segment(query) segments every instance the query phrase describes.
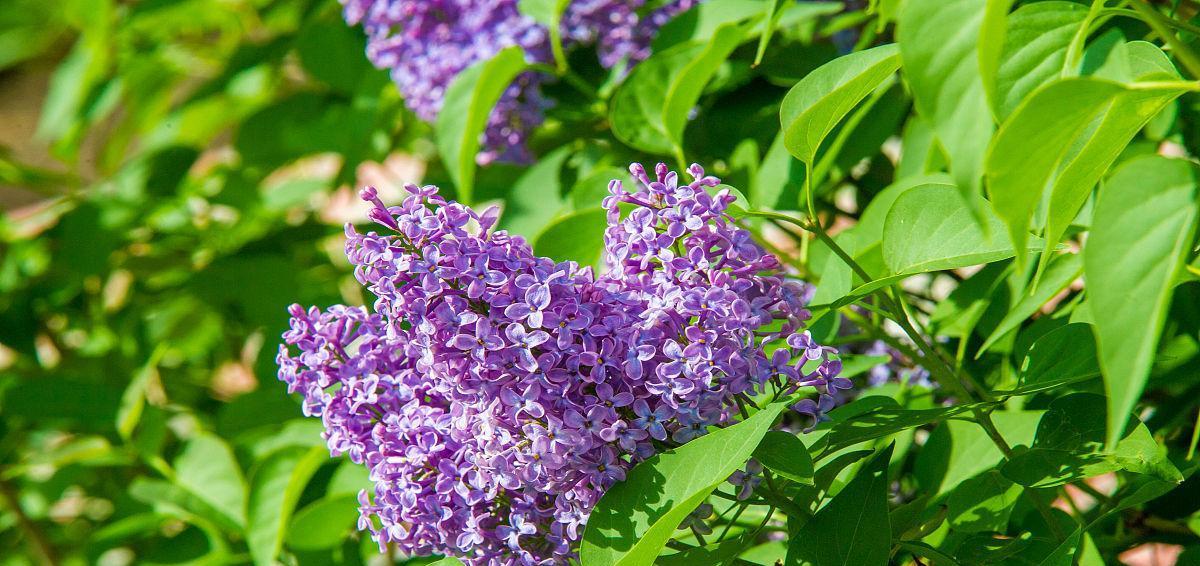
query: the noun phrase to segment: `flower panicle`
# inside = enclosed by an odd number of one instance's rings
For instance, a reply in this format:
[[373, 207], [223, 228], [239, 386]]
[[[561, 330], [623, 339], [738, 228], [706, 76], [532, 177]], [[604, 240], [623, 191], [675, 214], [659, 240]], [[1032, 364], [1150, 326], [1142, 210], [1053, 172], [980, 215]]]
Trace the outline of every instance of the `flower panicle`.
[[377, 298], [371, 308], [336, 306], [323, 311], [295, 306], [279, 355], [280, 378], [304, 397], [304, 413], [322, 418], [329, 450], [368, 467], [375, 487], [360, 496], [363, 529], [408, 554], [453, 554], [472, 564], [567, 563], [575, 554], [587, 516], [602, 494], [636, 463], [735, 420], [748, 399], [767, 393], [783, 396], [808, 387], [818, 399], [796, 407], [817, 420], [850, 381], [836, 376], [841, 367], [834, 350], [817, 344], [803, 328], [810, 287], [785, 276], [779, 263], [725, 214], [733, 198], [698, 166], [689, 167], [690, 184], [660, 164], [651, 179], [639, 164], [631, 169], [640, 186], [632, 193], [613, 183], [605, 203], [610, 218], [604, 241], [608, 270], [599, 276], [590, 268], [536, 256], [525, 239], [494, 229], [496, 211], [478, 212], [439, 196], [435, 187], [409, 186], [400, 206], [386, 206], [371, 188], [362, 192], [380, 232], [347, 229], [347, 253], [358, 281]]

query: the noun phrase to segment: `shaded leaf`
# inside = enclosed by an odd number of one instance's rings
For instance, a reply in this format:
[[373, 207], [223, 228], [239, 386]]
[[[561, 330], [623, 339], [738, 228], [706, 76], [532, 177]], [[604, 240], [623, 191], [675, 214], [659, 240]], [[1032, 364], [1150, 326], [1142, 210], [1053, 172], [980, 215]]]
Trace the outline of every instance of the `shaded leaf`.
[[890, 532], [887, 497], [888, 487], [887, 467], [893, 451], [890, 445], [863, 467], [843, 489], [790, 539], [787, 564], [843, 565], [866, 566], [887, 564], [891, 542], [888, 537], [879, 536]]
[[1028, 318], [1038, 311], [1042, 306], [1055, 297], [1083, 274], [1083, 258], [1081, 254], [1068, 253], [1057, 256], [1049, 265], [1047, 270], [1032, 293], [1024, 293], [1017, 297], [1015, 303], [1010, 306], [1008, 312], [980, 347], [976, 356], [981, 356], [985, 351]]
[[730, 22], [720, 26], [706, 44], [682, 44], [654, 55], [637, 65], [613, 97], [610, 114], [612, 131], [620, 140], [633, 147], [651, 153], [665, 154], [681, 151], [684, 130], [690, 113], [705, 86], [724, 61], [741, 42], [746, 32], [745, 28]]
[[1055, 399], [1039, 422], [1037, 434], [1031, 448], [1018, 447], [1011, 458], [1001, 468], [1001, 472], [1014, 482], [1030, 487], [1052, 487], [1073, 481], [1123, 469], [1139, 473], [1150, 473], [1168, 481], [1178, 481], [1182, 479], [1179, 472], [1166, 458], [1165, 449], [1157, 444], [1144, 425], [1139, 423], [1109, 451], [1104, 450], [1105, 420], [1101, 413], [1106, 401], [1102, 396], [1080, 393]]
[[769, 431], [763, 438], [759, 446], [754, 452], [753, 457], [770, 470], [783, 477], [802, 484], [812, 485], [814, 472], [813, 462], [806, 446], [796, 435], [781, 431]]

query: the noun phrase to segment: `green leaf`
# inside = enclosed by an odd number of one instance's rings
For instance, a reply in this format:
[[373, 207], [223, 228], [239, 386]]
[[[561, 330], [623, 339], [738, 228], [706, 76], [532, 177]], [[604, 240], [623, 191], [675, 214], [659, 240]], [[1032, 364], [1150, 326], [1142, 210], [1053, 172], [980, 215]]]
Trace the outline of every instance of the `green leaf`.
[[608, 188], [611, 181], [620, 180], [626, 189], [636, 186], [636, 182], [632, 178], [627, 169], [623, 169], [615, 166], [598, 166], [576, 181], [570, 189], [568, 201], [573, 210], [580, 210], [593, 209], [601, 205], [604, 198], [610, 195]]
[[937, 566], [958, 566], [959, 563], [952, 557], [928, 544], [920, 541], [899, 541], [896, 546], [914, 554], [920, 556], [930, 559], [931, 563]]
[[[931, 184], [910, 189], [897, 198], [886, 218], [883, 234], [883, 259], [892, 274], [909, 275], [923, 272], [945, 270], [998, 261], [1012, 257], [1015, 252], [1012, 246], [1003, 236], [1003, 223], [987, 210], [982, 210], [989, 228], [986, 233], [974, 219], [971, 211], [956, 188], [945, 184]], [[1031, 241], [1023, 247], [1038, 247]], [[973, 195], [974, 199], [983, 200]]]
[[746, 420], [729, 427], [713, 431], [674, 450], [659, 454], [639, 464], [629, 471], [625, 480], [617, 484], [604, 494], [591, 513], [580, 550], [581, 562], [590, 566], [651, 564], [686, 516], [750, 458], [760, 441], [786, 406], [783, 402], [766, 407]]
[[754, 61], [755, 67], [761, 63], [767, 47], [775, 31], [779, 18], [782, 14], [781, 7], [784, 0], [770, 0], [766, 3], [766, 7], [764, 16], [765, 28], [761, 34]]
[[1011, 392], [996, 391], [997, 394], [1024, 395], [1055, 388], [1080, 381], [1101, 376], [1094, 334], [1091, 325], [1084, 323], [1071, 323], [1047, 333], [1034, 342], [1025, 357], [1020, 370], [1020, 386]]
[[[978, 39], [985, 12], [985, 0], [908, 0], [904, 5], [897, 24], [897, 35], [903, 61], [904, 73], [913, 92], [914, 100], [919, 113], [930, 122], [947, 155], [953, 177], [964, 197], [977, 194], [986, 150], [994, 128], [985, 93], [977, 49]], [[975, 202], [972, 198], [967, 204], [974, 206]]]
[[559, 69], [566, 69], [566, 61], [563, 49], [561, 34], [561, 18], [568, 5], [570, 0], [519, 0], [517, 8], [520, 12], [546, 27], [550, 34], [551, 46], [554, 59]]
[[975, 358], [980, 357], [985, 351], [1028, 318], [1080, 277], [1083, 271], [1083, 259], [1081, 254], [1067, 254], [1058, 255], [1050, 264], [1041, 281], [1031, 294], [1023, 294], [1018, 297], [1015, 303], [1010, 306], [1008, 312], [980, 347]]
[[760, 0], [707, 0], [698, 3], [690, 9], [677, 15], [662, 26], [655, 34], [652, 44], [652, 52], [658, 53], [685, 43], [701, 43], [709, 41], [721, 26], [743, 22], [761, 15], [764, 10], [764, 2]]
[[458, 559], [454, 557], [445, 557], [431, 563], [427, 566], [463, 566], [463, 563]]
[[607, 226], [607, 212], [601, 208], [591, 208], [572, 212], [553, 221], [533, 239], [533, 247], [536, 254], [553, 258], [558, 261], [574, 260], [583, 265], [598, 265], [602, 258], [604, 232]]
[[763, 438], [759, 446], [754, 452], [753, 457], [764, 466], [781, 476], [801, 484], [812, 485], [814, 472], [813, 462], [806, 446], [796, 435], [781, 431], [769, 431]]
[[949, 494], [946, 501], [949, 511], [947, 520], [955, 531], [968, 533], [979, 532], [1005, 532], [1009, 517], [1023, 489], [1004, 477], [996, 470], [988, 470], [957, 485]]
[[343, 495], [357, 495], [362, 489], [370, 489], [373, 485], [369, 476], [369, 469], [364, 465], [347, 460], [338, 466], [330, 480], [325, 492], [327, 497]]
[[493, 109], [503, 93], [517, 76], [527, 69], [524, 51], [515, 46], [504, 49], [488, 60], [475, 63], [460, 73], [447, 88], [443, 106], [437, 117], [435, 128], [439, 152], [458, 192], [458, 199], [467, 204], [472, 204], [475, 175], [476, 159], [482, 134]]
[[1023, 99], [1042, 85], [1064, 76], [1066, 55], [1073, 38], [1088, 14], [1088, 9], [1079, 3], [1053, 0], [1021, 6], [1007, 17], [1008, 26], [1000, 62], [995, 78], [995, 97], [992, 102], [995, 115], [1002, 120], [1013, 112]]
[[786, 95], [781, 106], [780, 115], [785, 146], [797, 158], [812, 166], [821, 144], [843, 118], [896, 71], [900, 63], [899, 50], [893, 43], [843, 56], [821, 66], [804, 77]]
[[830, 415], [834, 420], [827, 433], [811, 445], [811, 451], [818, 459], [865, 441], [883, 437], [913, 428], [941, 421], [966, 412], [981, 405], [958, 405], [926, 409], [908, 409], [902, 408], [889, 398], [883, 403], [864, 412], [854, 412], [846, 416], [838, 415], [839, 412], [857, 411], [855, 403], [861, 404], [871, 397], [863, 397], [853, 403], [834, 410]]
[[540, 158], [517, 180], [505, 201], [502, 215], [499, 223], [501, 227], [515, 234], [531, 237], [544, 228], [565, 206], [562, 184], [562, 167], [570, 153], [569, 147], [562, 147]]
[[366, 58], [362, 56], [366, 48], [366, 39], [359, 29], [348, 26], [339, 18], [329, 18], [324, 21], [314, 21], [304, 28], [296, 38], [296, 52], [305, 70], [316, 79], [338, 91], [352, 96], [363, 93], [376, 92], [388, 81], [387, 73], [374, 68]]
[[245, 527], [246, 490], [245, 481], [232, 451], [222, 439], [209, 433], [202, 433], [189, 440], [175, 460], [174, 467], [176, 473], [175, 482], [236, 521], [240, 529]]
[[1166, 458], [1165, 449], [1156, 442], [1146, 427], [1140, 422], [1109, 451], [1104, 450], [1105, 430], [1105, 419], [1102, 415], [1106, 400], [1100, 395], [1080, 393], [1064, 396], [1053, 401], [1039, 422], [1036, 436], [1031, 448], [1018, 447], [1011, 458], [1001, 467], [1001, 472], [1014, 482], [1029, 487], [1053, 487], [1077, 480], [1123, 469], [1138, 473], [1148, 473], [1169, 481], [1182, 481], [1180, 473]]
[[286, 541], [289, 548], [302, 551], [309, 551], [333, 548], [346, 540], [359, 515], [357, 497], [344, 495], [321, 499], [309, 505], [297, 513], [288, 527]]
[[[914, 473], [923, 491], [936, 495], [948, 492], [967, 480], [996, 466], [1003, 458], [1003, 454], [982, 428], [974, 422], [962, 420], [949, 420], [940, 424], [930, 435], [923, 449], [917, 457]], [[991, 414], [993, 422], [1007, 443], [1013, 446], [1031, 444], [1044, 411], [998, 411]]]
[[653, 563], [657, 566], [686, 566], [705, 565], [720, 566], [728, 564], [748, 564], [744, 561], [737, 562], [737, 559], [741, 553], [755, 542], [754, 532], [736, 537], [732, 537], [703, 546], [690, 548], [681, 552], [658, 557]]
[[167, 481], [142, 477], [134, 478], [129, 488], [130, 496], [151, 506], [160, 512], [192, 522], [197, 518], [230, 532], [240, 532], [241, 528], [236, 517], [228, 515], [223, 511], [212, 506], [207, 500], [188, 490]]
[[272, 565], [281, 550], [287, 527], [304, 488], [319, 466], [328, 459], [327, 449], [322, 446], [309, 449], [289, 448], [275, 452], [260, 463], [252, 478], [247, 509], [247, 525], [246, 540], [253, 562], [260, 566]]
[[570, 0], [519, 0], [518, 5], [518, 10], [523, 14], [533, 19], [549, 29], [556, 27]]
[[[1006, 223], [1012, 242], [1025, 242], [1035, 210], [1043, 199], [1044, 187], [1051, 187], [1046, 226], [1046, 246], [1055, 246], [1100, 177], [1138, 130], [1166, 104], [1185, 91], [1174, 83], [1158, 83], [1163, 86], [1128, 88], [1115, 82], [1083, 77], [1060, 80], [1045, 86], [1028, 97], [1002, 125], [989, 151], [986, 167], [989, 194], [995, 211]], [[1023, 247], [1017, 249], [1018, 262], [1023, 264], [1028, 254]]]
[[122, 396], [116, 418], [116, 430], [123, 440], [128, 442], [131, 438], [140, 421], [145, 408], [146, 400], [146, 389], [151, 381], [158, 379], [158, 364], [166, 349], [159, 346], [151, 355], [149, 360], [140, 368], [130, 381]]
[[1110, 447], [1121, 437], [1129, 414], [1137, 402], [1146, 383], [1167, 313], [1174, 281], [1185, 262], [1197, 217], [1197, 183], [1195, 166], [1188, 161], [1149, 156], [1131, 160], [1117, 169], [1101, 190], [1093, 217], [1093, 227], [1084, 250], [1085, 274], [1091, 308], [1096, 313], [1095, 330], [1108, 400], [1108, 428], [1107, 443]]
[[804, 173], [799, 163], [792, 159], [784, 143], [784, 133], [780, 132], [769, 147], [752, 181], [749, 193], [749, 197], [754, 209], [764, 210], [779, 209], [787, 210], [795, 208], [801, 188]]
[[681, 152], [684, 130], [690, 113], [707, 83], [745, 36], [746, 28], [731, 22], [719, 27], [706, 44], [683, 44], [654, 55], [637, 65], [613, 97], [610, 118], [613, 133], [623, 142], [642, 151], [661, 154]]
[[824, 507], [805, 524], [796, 535], [791, 537], [787, 564], [809, 563], [819, 565], [870, 566], [887, 564], [891, 545], [890, 537], [884, 535], [890, 532], [888, 509], [888, 483], [887, 470], [893, 447], [889, 446], [857, 472], [854, 478]]

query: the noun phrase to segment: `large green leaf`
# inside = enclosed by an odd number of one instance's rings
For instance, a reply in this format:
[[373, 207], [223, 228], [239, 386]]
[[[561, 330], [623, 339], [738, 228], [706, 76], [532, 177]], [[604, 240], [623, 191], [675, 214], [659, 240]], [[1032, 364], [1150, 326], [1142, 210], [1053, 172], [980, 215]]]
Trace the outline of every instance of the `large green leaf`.
[[[1129, 87], [1111, 81], [1082, 77], [1061, 80], [1045, 86], [1028, 97], [1002, 125], [989, 151], [986, 166], [988, 189], [994, 209], [1005, 222], [1013, 242], [1025, 242], [1035, 212], [1044, 197], [1045, 187], [1052, 187], [1046, 222], [1046, 246], [1055, 245], [1079, 210], [1097, 181], [1138, 130], [1166, 104], [1186, 90], [1175, 83], [1154, 83], [1144, 87], [1136, 85]], [[1023, 247], [1017, 249], [1018, 262], [1023, 262], [1028, 255]]]
[[[985, 234], [955, 186], [938, 183], [913, 188], [899, 195], [888, 214], [883, 229], [883, 260], [892, 274], [903, 275], [957, 268], [1007, 259], [1015, 254], [1013, 246], [1003, 236], [1003, 223], [987, 210], [982, 210], [989, 228]], [[1033, 245], [1027, 241], [1023, 248]], [[983, 199], [972, 194], [973, 199]]]
[[865, 466], [861, 468], [850, 482], [824, 507], [815, 515], [790, 539], [787, 564], [801, 564], [859, 566], [887, 565], [891, 543], [889, 534], [891, 530], [888, 512], [888, 482], [887, 471], [893, 448], [890, 444]]
[[[949, 492], [963, 482], [997, 465], [1003, 458], [1003, 454], [980, 425], [964, 420], [947, 420], [934, 429], [917, 458], [914, 473], [923, 491], [935, 495]], [[1028, 445], [1032, 442], [1043, 411], [998, 411], [991, 414], [991, 419], [1007, 443], [1011, 445]]]
[[1105, 420], [1102, 414], [1106, 401], [1101, 395], [1078, 393], [1055, 399], [1040, 420], [1034, 442], [1029, 448], [1018, 447], [1000, 469], [1003, 474], [1016, 483], [1030, 487], [1051, 487], [1122, 469], [1138, 473], [1146, 473], [1167, 481], [1182, 481], [1182, 476], [1166, 457], [1166, 449], [1158, 444], [1145, 426], [1139, 422], [1116, 442], [1112, 450], [1104, 450]]
[[516, 46], [503, 49], [492, 58], [472, 65], [460, 73], [447, 88], [442, 109], [438, 113], [435, 128], [438, 149], [446, 168], [455, 184], [459, 200], [468, 204], [472, 203], [477, 155], [481, 136], [493, 109], [503, 93], [517, 76], [527, 68], [524, 51]]
[[729, 427], [711, 432], [676, 449], [655, 456], [639, 464], [629, 471], [626, 478], [605, 493], [590, 515], [580, 550], [581, 562], [590, 566], [603, 566], [652, 564], [683, 519], [717, 487], [750, 458], [760, 441], [786, 406], [782, 402], [765, 408], [744, 421]]
[[1173, 282], [1185, 263], [1197, 216], [1197, 170], [1189, 161], [1149, 156], [1130, 160], [1116, 171], [1101, 190], [1093, 217], [1093, 227], [1083, 254], [1088, 296], [1094, 313], [1104, 313], [1095, 317], [1095, 330], [1108, 400], [1108, 445], [1113, 445], [1122, 435], [1127, 418], [1141, 395], [1151, 367], [1170, 301]]
[[985, 0], [908, 0], [904, 5], [897, 24], [897, 33], [905, 75], [912, 89], [918, 112], [930, 122], [948, 157], [953, 178], [964, 195], [977, 194], [986, 150], [994, 128], [980, 71], [980, 59], [977, 52], [978, 39], [985, 12]]
[[174, 464], [176, 472], [175, 482], [237, 521], [240, 527], [245, 525], [246, 484], [232, 451], [222, 439], [209, 433], [203, 433], [190, 440], [176, 458]]
[[288, 448], [273, 453], [260, 463], [252, 478], [247, 510], [247, 525], [246, 540], [254, 564], [261, 566], [274, 564], [282, 546], [288, 525], [305, 486], [322, 463], [328, 459], [327, 449], [323, 446], [308, 449]]
[[820, 145], [838, 123], [865, 98], [895, 72], [900, 62], [898, 49], [893, 43], [839, 57], [809, 73], [788, 92], [781, 106], [780, 115], [785, 146], [795, 156], [812, 167]]
[[733, 22], [719, 27], [706, 44], [683, 44], [654, 55], [639, 64], [613, 96], [610, 118], [613, 133], [628, 145], [646, 152], [664, 154], [681, 152], [683, 137], [689, 114], [709, 80], [746, 35], [746, 28]]
[[1088, 9], [1081, 4], [1058, 0], [1023, 5], [1008, 16], [1008, 25], [1003, 50], [995, 78], [995, 97], [992, 103], [996, 116], [1002, 119], [1011, 114], [1024, 98], [1040, 86], [1062, 76], [1068, 48], [1088, 13]]

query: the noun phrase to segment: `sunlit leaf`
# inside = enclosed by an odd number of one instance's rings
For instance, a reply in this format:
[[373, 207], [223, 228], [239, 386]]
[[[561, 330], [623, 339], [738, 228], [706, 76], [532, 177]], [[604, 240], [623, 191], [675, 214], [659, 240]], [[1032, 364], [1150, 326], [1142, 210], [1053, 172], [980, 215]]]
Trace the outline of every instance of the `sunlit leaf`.
[[473, 202], [476, 161], [476, 155], [480, 146], [480, 137], [497, 102], [503, 93], [517, 76], [527, 68], [524, 51], [519, 47], [508, 47], [490, 59], [478, 62], [458, 74], [448, 88], [435, 127], [439, 152], [456, 187], [459, 200], [469, 204]]
[[1146, 383], [1166, 316], [1176, 275], [1183, 268], [1197, 217], [1197, 170], [1191, 162], [1152, 156], [1129, 161], [1117, 170], [1101, 189], [1093, 220], [1093, 228], [1084, 250], [1085, 274], [1090, 303], [1094, 312], [1103, 314], [1095, 319], [1095, 329], [1108, 400], [1108, 445], [1112, 446], [1122, 436], [1128, 416], [1136, 404]]
[[679, 448], [655, 456], [639, 464], [627, 473], [627, 478], [607, 491], [591, 513], [584, 535], [580, 553], [581, 562], [594, 566], [611, 565], [635, 565], [652, 563], [683, 519], [732, 473], [747, 461], [784, 408], [781, 403], [768, 406], [744, 421], [693, 440]]
[[310, 449], [290, 448], [278, 451], [259, 464], [252, 477], [247, 507], [247, 522], [246, 541], [255, 564], [261, 566], [274, 564], [283, 544], [286, 534], [286, 530], [304, 488], [317, 469], [328, 457], [326, 447], [315, 447]]
[[861, 101], [894, 73], [900, 64], [898, 48], [894, 45], [885, 45], [838, 58], [820, 67], [805, 77], [790, 90], [782, 103], [780, 115], [785, 145], [792, 154], [811, 166], [821, 144], [838, 123]]

